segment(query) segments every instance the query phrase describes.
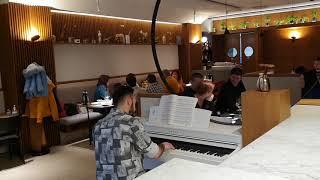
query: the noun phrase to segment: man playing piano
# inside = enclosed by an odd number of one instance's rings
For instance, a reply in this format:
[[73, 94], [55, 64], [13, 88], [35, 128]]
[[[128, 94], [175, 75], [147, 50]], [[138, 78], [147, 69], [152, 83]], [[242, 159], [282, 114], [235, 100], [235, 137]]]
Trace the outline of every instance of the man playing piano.
[[173, 145], [169, 143], [163, 143], [159, 145], [153, 143], [148, 135], [144, 132], [144, 128], [140, 118], [131, 116], [130, 113], [135, 111], [136, 98], [134, 94], [134, 90], [128, 86], [119, 86], [113, 95], [113, 101], [116, 108], [111, 111], [106, 117], [98, 122], [95, 127], [93, 133], [95, 149], [96, 163], [96, 174], [97, 180], [131, 180], [144, 173], [143, 164], [143, 154], [150, 158], [159, 158], [165, 150], [174, 149]]

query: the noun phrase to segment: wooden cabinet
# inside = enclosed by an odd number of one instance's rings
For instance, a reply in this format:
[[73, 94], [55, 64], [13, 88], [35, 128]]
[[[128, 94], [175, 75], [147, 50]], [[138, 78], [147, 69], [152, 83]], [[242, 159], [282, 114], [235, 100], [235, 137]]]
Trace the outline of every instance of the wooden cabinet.
[[243, 147], [249, 144], [277, 125], [281, 122], [286, 119], [290, 116], [290, 95], [289, 90], [273, 90], [269, 92], [260, 92], [251, 90], [243, 93], [241, 98], [242, 106], [242, 135]]

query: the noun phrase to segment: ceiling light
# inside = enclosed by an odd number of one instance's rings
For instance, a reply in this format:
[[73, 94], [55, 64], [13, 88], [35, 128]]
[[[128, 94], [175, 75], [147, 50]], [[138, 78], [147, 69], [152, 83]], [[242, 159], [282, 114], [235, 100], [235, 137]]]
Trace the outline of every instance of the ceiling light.
[[[56, 10], [52, 10], [50, 11], [54, 13], [67, 14], [78, 15], [94, 17], [108, 18], [113, 19], [127, 20], [132, 21], [146, 22], [150, 23], [153, 21], [149, 20], [138, 19], [132, 18], [128, 18], [112, 16], [101, 15], [85, 13], [75, 12], [68, 11]], [[165, 22], [161, 21], [157, 21], [157, 23], [162, 24], [168, 24], [177, 25], [181, 25], [181, 23]]]

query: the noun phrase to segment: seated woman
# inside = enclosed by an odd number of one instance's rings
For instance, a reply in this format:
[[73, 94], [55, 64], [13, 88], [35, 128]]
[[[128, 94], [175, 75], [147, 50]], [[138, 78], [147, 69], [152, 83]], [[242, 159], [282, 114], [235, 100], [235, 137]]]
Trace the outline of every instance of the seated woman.
[[185, 84], [183, 81], [181, 72], [178, 70], [174, 70], [171, 72], [171, 76], [177, 80], [179, 84], [179, 94], [183, 93], [184, 92]]
[[100, 100], [104, 100], [107, 97], [109, 97], [108, 84], [110, 78], [108, 77], [110, 76], [105, 75], [101, 75], [99, 78], [97, 85], [97, 86], [94, 97], [94, 101]]
[[216, 113], [215, 104], [215, 99], [213, 93], [214, 88], [214, 84], [208, 81], [205, 81], [200, 83], [196, 91], [195, 97], [198, 99], [198, 104], [197, 102], [196, 108], [199, 108], [209, 110], [214, 114]]

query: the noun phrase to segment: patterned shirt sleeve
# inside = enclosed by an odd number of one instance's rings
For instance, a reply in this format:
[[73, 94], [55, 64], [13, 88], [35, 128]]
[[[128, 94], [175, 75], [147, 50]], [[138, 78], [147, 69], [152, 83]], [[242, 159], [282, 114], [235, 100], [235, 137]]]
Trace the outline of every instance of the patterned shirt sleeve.
[[143, 153], [149, 157], [151, 158], [155, 158], [158, 153], [159, 149], [158, 145], [152, 142], [150, 137], [145, 133], [144, 128], [142, 124], [139, 119], [140, 118], [134, 118], [132, 127], [131, 128], [133, 135], [133, 142], [135, 147], [139, 152]]

